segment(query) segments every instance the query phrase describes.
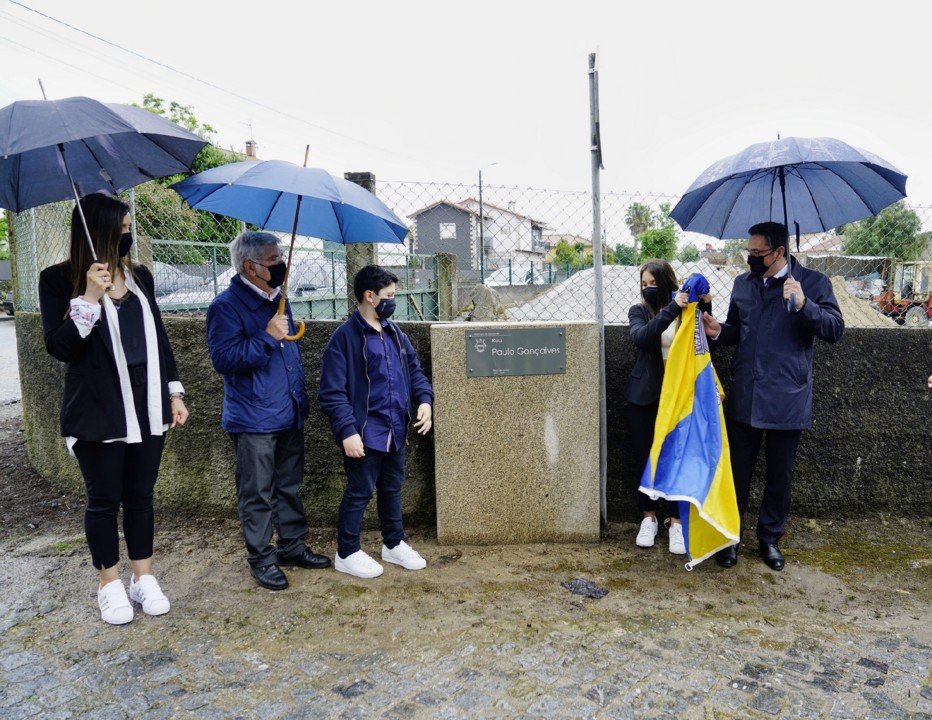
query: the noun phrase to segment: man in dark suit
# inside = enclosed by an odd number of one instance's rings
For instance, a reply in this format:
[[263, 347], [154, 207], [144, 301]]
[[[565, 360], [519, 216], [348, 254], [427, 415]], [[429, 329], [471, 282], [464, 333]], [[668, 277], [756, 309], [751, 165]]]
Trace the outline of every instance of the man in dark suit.
[[[770, 568], [778, 571], [784, 568], [784, 558], [778, 547], [791, 506], [792, 470], [802, 431], [812, 425], [812, 364], [814, 339], [835, 343], [843, 334], [844, 322], [829, 279], [824, 274], [807, 269], [791, 259], [792, 268], [787, 263], [788, 234], [784, 225], [767, 221], [750, 227], [746, 251], [750, 271], [736, 277], [726, 320], [720, 323], [707, 312], [704, 316], [706, 334], [719, 345], [737, 345], [732, 361], [730, 390], [726, 402], [731, 460], [739, 511], [743, 520], [748, 505], [750, 484], [760, 447], [766, 435], [766, 480], [756, 529], [760, 554]], [[716, 556], [721, 567], [733, 567], [737, 561], [737, 546], [730, 546]]]

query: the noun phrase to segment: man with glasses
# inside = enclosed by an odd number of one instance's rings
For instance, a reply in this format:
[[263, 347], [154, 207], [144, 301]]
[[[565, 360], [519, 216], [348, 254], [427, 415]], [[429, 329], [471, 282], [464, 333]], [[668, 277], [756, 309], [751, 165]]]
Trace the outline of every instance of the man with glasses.
[[[764, 490], [757, 525], [757, 536], [761, 557], [772, 570], [781, 571], [785, 560], [778, 547], [790, 511], [793, 465], [803, 429], [812, 426], [812, 364], [814, 339], [835, 343], [843, 334], [844, 322], [828, 276], [801, 266], [794, 257], [787, 265], [788, 234], [785, 225], [769, 221], [750, 227], [746, 255], [750, 271], [736, 277], [726, 320], [721, 323], [707, 313], [703, 315], [706, 335], [718, 345], [735, 345], [726, 410], [730, 453], [739, 511], [743, 522], [749, 499], [750, 484], [760, 447], [766, 436], [765, 455], [766, 466]], [[737, 545], [718, 552], [717, 561], [723, 567], [733, 567], [737, 561]]]
[[[206, 319], [208, 351], [215, 369], [223, 375], [224, 388], [222, 426], [232, 437], [235, 452], [238, 510], [252, 574], [260, 586], [273, 590], [284, 590], [289, 583], [280, 566], [320, 569], [331, 565], [328, 557], [311, 552], [304, 543], [309, 530], [299, 493], [304, 473], [304, 448], [303, 425], [310, 409], [299, 346], [283, 338], [295, 332], [288, 303], [284, 314], [278, 314], [282, 286], [287, 272], [277, 237], [267, 232], [248, 231], [240, 234], [230, 245], [231, 261], [238, 274], [232, 278], [231, 285], [211, 302]], [[277, 545], [271, 545], [273, 530], [277, 531]]]

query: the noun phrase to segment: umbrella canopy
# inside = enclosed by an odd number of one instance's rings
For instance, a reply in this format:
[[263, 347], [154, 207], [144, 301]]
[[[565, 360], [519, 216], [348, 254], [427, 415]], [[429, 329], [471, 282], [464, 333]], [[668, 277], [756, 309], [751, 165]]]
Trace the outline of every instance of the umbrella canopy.
[[[171, 186], [193, 208], [236, 218], [265, 229], [298, 234], [341, 243], [369, 242], [402, 243], [408, 232], [407, 226], [385, 205], [371, 193], [358, 185], [330, 174], [321, 169], [303, 167], [287, 161], [268, 160], [233, 163], [204, 171]], [[301, 201], [296, 226], [295, 215], [299, 197]]]
[[[86, 97], [72, 97], [67, 99], [18, 101], [0, 109], [0, 206], [16, 213], [40, 205], [99, 192], [115, 194], [148, 180], [188, 171], [195, 157], [208, 142], [165, 118], [138, 107], [100, 102]], [[69, 169], [75, 185], [73, 190], [69, 177]]]
[[[690, 187], [669, 214], [684, 230], [697, 232], [719, 238], [744, 238], [752, 225], [766, 221], [783, 222], [791, 230], [797, 222], [801, 233], [820, 232], [879, 213], [883, 208], [905, 197], [906, 175], [875, 155], [832, 138], [787, 138], [753, 145], [737, 154], [717, 162], [704, 171]], [[785, 178], [785, 189], [780, 177]]]

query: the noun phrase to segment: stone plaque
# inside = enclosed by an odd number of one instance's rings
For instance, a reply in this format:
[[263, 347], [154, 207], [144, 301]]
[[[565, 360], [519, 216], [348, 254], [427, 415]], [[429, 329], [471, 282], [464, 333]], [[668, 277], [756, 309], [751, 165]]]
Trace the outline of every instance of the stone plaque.
[[564, 328], [515, 328], [499, 330], [466, 330], [466, 366], [468, 377], [564, 374], [566, 366], [566, 344]]

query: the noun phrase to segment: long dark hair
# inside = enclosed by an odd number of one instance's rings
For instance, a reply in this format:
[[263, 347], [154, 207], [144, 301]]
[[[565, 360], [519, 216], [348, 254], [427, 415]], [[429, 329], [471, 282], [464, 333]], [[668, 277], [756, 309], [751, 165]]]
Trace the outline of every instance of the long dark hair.
[[[119, 247], [124, 217], [130, 210], [129, 206], [117, 198], [100, 193], [96, 193], [83, 197], [80, 202], [99, 263], [108, 263], [112, 276], [118, 266], [123, 265], [124, 273], [132, 274], [132, 264], [128, 257], [124, 259], [119, 258]], [[81, 295], [86, 291], [86, 273], [94, 261], [87, 240], [77, 206], [73, 209], [71, 223], [70, 256], [69, 261], [74, 297]]]
[[643, 277], [644, 272], [650, 272], [656, 281], [658, 303], [656, 307], [650, 305], [641, 294], [641, 302], [648, 310], [651, 317], [655, 315], [672, 300], [673, 295], [679, 287], [673, 268], [666, 260], [658, 259], [650, 259], [640, 267], [639, 282]]

